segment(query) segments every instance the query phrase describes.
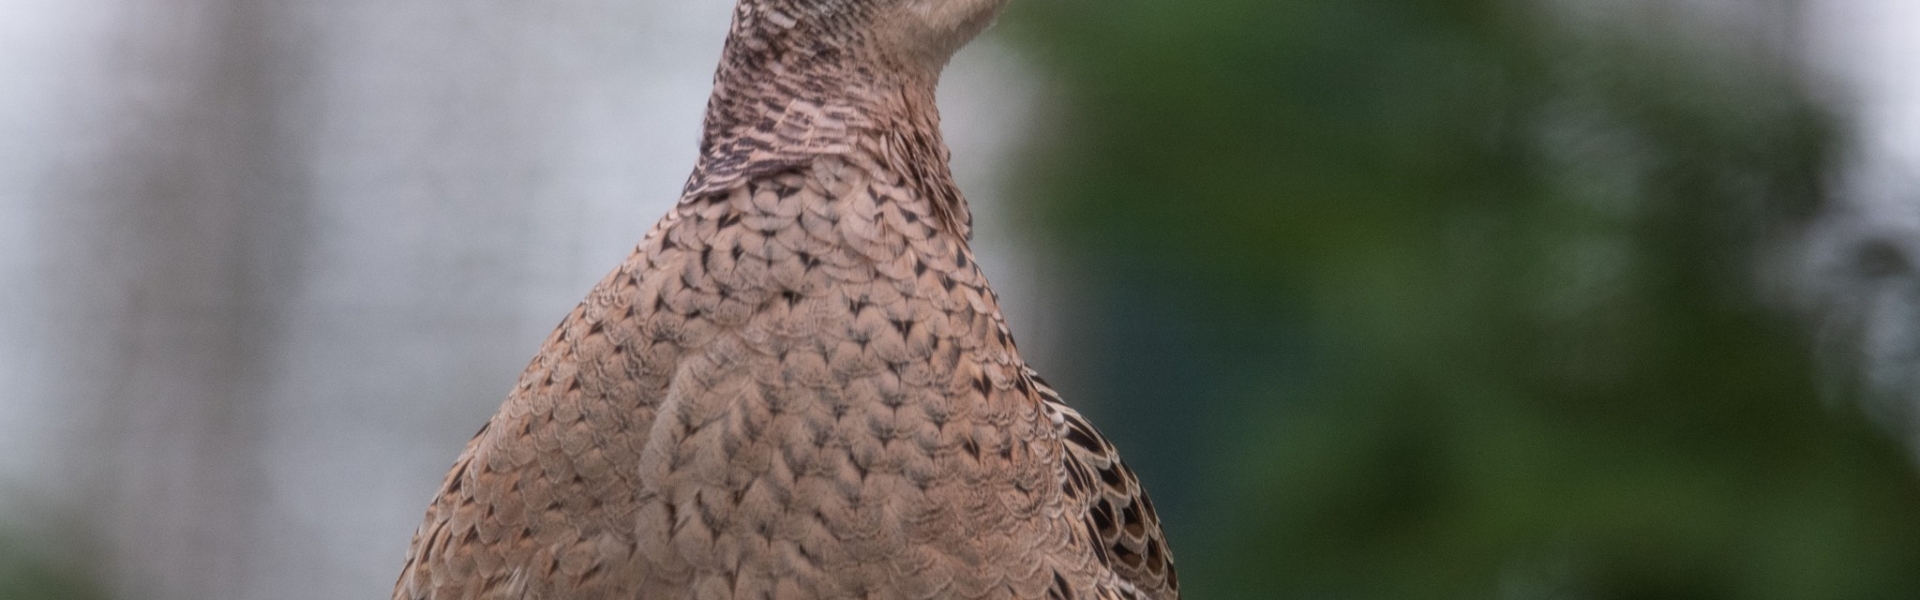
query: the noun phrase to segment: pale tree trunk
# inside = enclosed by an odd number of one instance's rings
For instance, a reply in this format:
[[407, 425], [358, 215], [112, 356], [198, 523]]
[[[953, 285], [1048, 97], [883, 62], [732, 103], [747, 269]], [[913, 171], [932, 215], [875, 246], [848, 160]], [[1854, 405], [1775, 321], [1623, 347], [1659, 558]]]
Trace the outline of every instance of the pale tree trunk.
[[121, 0], [65, 8], [81, 23], [44, 58], [65, 69], [43, 79], [69, 92], [45, 107], [49, 137], [15, 142], [68, 146], [37, 175], [39, 185], [18, 192], [32, 243], [28, 284], [38, 291], [24, 310], [35, 321], [30, 335], [15, 341], [40, 358], [29, 377], [39, 406], [88, 415], [50, 458], [55, 472], [82, 475], [58, 494], [79, 501], [59, 508], [68, 518], [88, 524], [112, 573], [110, 587], [126, 598], [238, 598], [262, 481], [258, 431], [263, 362], [271, 359], [287, 287], [280, 285], [294, 265], [299, 204], [280, 174], [289, 157], [274, 124], [274, 54], [259, 4], [242, 0]]

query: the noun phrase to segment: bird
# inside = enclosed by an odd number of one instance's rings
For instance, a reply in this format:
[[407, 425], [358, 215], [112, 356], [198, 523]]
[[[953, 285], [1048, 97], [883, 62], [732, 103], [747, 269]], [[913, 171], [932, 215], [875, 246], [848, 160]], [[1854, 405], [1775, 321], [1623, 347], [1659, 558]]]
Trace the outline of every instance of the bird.
[[1175, 600], [1180, 594], [1174, 563], [1153, 503], [1111, 443], [1026, 364], [969, 245], [972, 216], [949, 168], [934, 96], [940, 73], [955, 52], [994, 22], [1007, 0], [738, 0], [714, 81], [693, 170], [677, 202], [545, 340], [500, 407], [459, 454], [414, 534], [392, 596], [397, 600], [498, 599], [942, 599]]

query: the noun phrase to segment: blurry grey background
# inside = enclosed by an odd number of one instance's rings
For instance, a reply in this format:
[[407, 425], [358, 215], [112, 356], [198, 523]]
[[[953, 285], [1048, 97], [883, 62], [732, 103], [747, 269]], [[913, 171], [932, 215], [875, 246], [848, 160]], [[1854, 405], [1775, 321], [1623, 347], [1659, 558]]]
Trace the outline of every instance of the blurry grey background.
[[1815, 311], [1827, 321], [1827, 335], [1845, 348], [1835, 348], [1841, 356], [1857, 354], [1864, 379], [1888, 404], [1870, 408], [1911, 440], [1920, 440], [1920, 3], [1900, 0], [1820, 0], [1809, 5], [1809, 58], [1835, 81], [1828, 100], [1853, 116], [1854, 146], [1847, 165], [1835, 176], [1841, 194], [1836, 207], [1814, 226], [1802, 257], [1810, 278], [1801, 289]]
[[[695, 134], [731, 7], [730, 0], [326, 0], [0, 0], [0, 359], [0, 530], [11, 543], [104, 579], [107, 594], [128, 599], [383, 598], [429, 495], [463, 443], [493, 409], [547, 330], [634, 244], [675, 197], [692, 163]], [[1844, 172], [1845, 208], [1817, 220], [1789, 286], [1828, 327], [1867, 335], [1834, 335], [1837, 351], [1863, 354], [1867, 378], [1895, 394], [1920, 389], [1920, 289], [1912, 275], [1920, 237], [1920, 5], [1908, 0], [1819, 0], [1785, 19], [1811, 28], [1804, 56], [1832, 78], [1830, 102], [1854, 114], [1861, 138]], [[992, 36], [959, 55], [940, 98], [957, 169], [981, 223], [977, 244], [1030, 361], [1043, 368], [1063, 362], [1054, 324], [1062, 310], [1043, 244], [1012, 222], [1001, 200], [1016, 151], [1042, 128], [1047, 75], [1009, 45]], [[1760, 2], [1674, 2], [1732, 30], [1781, 16], [1751, 17]], [[1875, 408], [1910, 432], [1917, 397]], [[1606, 14], [1592, 3], [1560, 2], [1568, 12]]]

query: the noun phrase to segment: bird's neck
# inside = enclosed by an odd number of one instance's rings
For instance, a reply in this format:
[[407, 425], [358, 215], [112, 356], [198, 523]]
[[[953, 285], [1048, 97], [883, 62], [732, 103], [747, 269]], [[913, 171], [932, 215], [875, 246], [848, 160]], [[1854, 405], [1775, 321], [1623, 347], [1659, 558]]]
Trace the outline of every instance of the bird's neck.
[[935, 94], [939, 73], [919, 66], [892, 64], [859, 56], [856, 49], [834, 48], [795, 49], [764, 46], [730, 38], [706, 113], [699, 161], [688, 185], [688, 195], [725, 189], [750, 178], [799, 167], [822, 155], [849, 157], [891, 172], [925, 197], [948, 230], [964, 239], [970, 234], [970, 214], [950, 171], [948, 150], [941, 136]]

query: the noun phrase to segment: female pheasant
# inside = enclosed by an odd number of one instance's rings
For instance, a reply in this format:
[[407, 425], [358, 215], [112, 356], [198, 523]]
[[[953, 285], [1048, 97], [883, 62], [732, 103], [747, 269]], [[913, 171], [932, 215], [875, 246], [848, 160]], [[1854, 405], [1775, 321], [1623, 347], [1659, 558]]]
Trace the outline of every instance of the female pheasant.
[[397, 600], [500, 599], [1177, 599], [1178, 581], [1152, 504], [1111, 445], [1024, 364], [969, 248], [970, 215], [950, 173], [934, 100], [935, 82], [951, 54], [987, 26], [1006, 0], [740, 0], [715, 80], [697, 165], [679, 202], [548, 338], [500, 409], [460, 454], [413, 539], [393, 596]]

